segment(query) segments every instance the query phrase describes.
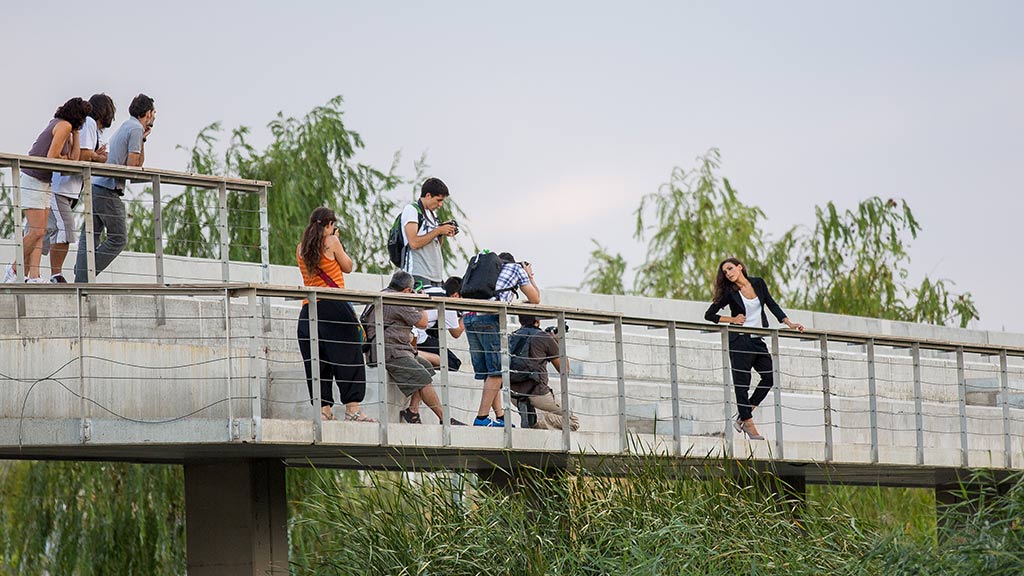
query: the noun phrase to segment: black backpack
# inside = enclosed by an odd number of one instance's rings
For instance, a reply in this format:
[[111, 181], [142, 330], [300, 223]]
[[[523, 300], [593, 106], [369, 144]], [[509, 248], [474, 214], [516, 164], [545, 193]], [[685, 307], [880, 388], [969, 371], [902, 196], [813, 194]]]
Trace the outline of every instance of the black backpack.
[[[398, 268], [402, 268], [408, 245], [405, 241], [401, 224], [402, 214], [398, 214], [389, 232], [387, 246], [389, 257], [392, 264]], [[418, 227], [422, 228], [425, 216], [425, 210], [420, 200], [414, 204], [416, 208], [418, 216]]]
[[495, 288], [504, 263], [495, 252], [485, 251], [472, 258], [462, 280], [460, 295], [464, 298], [490, 300], [502, 292], [518, 290], [516, 286], [500, 290]]
[[519, 384], [534, 381], [539, 381], [539, 370], [543, 368], [538, 361], [530, 356], [530, 349], [531, 339], [543, 335], [543, 331], [534, 327], [526, 326], [517, 330], [511, 335], [509, 344], [510, 350], [509, 381], [513, 384]]
[[377, 365], [377, 353], [375, 339], [376, 339], [375, 308], [375, 304], [368, 304], [360, 315], [359, 320], [360, 327], [363, 333], [363, 338], [362, 351], [365, 356], [367, 366], [374, 367]]

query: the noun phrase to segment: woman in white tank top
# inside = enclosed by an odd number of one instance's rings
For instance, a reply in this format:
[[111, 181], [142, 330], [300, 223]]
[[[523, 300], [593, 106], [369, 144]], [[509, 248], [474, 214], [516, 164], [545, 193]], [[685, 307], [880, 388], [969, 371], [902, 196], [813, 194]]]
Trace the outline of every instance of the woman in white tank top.
[[[737, 258], [729, 258], [720, 263], [714, 284], [713, 302], [704, 316], [707, 320], [717, 323], [722, 322], [749, 327], [768, 327], [766, 310], [771, 311], [778, 321], [795, 330], [804, 331], [803, 325], [791, 321], [772, 297], [763, 279], [748, 276], [744, 265]], [[764, 399], [773, 385], [773, 365], [771, 356], [762, 338], [753, 334], [734, 332], [729, 334], [729, 354], [739, 415], [734, 427], [751, 439], [763, 439], [754, 423], [752, 412]], [[753, 395], [749, 395], [752, 368], [760, 374], [760, 381]], [[719, 311], [726, 307], [730, 309], [730, 316], [719, 315]]]

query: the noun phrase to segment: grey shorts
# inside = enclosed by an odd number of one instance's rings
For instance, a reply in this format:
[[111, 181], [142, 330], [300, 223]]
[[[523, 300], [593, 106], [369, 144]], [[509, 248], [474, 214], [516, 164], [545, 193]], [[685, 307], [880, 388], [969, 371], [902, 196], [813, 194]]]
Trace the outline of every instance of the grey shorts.
[[51, 244], [69, 244], [74, 243], [75, 232], [73, 211], [71, 205], [73, 199], [54, 193], [52, 197], [46, 233], [43, 242], [42, 254], [48, 254]]
[[406, 397], [410, 396], [415, 392], [432, 383], [432, 378], [435, 372], [430, 362], [417, 356], [418, 357], [399, 357], [386, 360], [386, 367], [389, 383], [395, 384]]

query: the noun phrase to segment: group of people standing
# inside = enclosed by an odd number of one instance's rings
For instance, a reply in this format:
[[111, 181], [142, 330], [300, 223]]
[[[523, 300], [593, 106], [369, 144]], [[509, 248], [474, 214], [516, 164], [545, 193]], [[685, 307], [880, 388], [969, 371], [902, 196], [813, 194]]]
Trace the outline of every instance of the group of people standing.
[[[447, 311], [442, 321], [436, 311], [409, 306], [384, 305], [383, 316], [385, 361], [389, 382], [394, 383], [409, 401], [399, 414], [402, 422], [421, 423], [420, 407], [423, 403], [440, 421], [444, 418], [432, 378], [441, 364], [437, 330], [447, 330], [452, 338], [467, 337], [475, 379], [484, 383], [473, 426], [505, 427], [505, 410], [501, 398], [502, 370], [500, 321], [496, 314]], [[359, 410], [365, 394], [365, 361], [376, 364], [375, 329], [377, 312], [371, 305], [358, 317], [351, 303], [323, 300], [317, 302], [321, 414], [324, 420], [335, 420], [333, 386], [337, 384], [347, 421], [374, 422]], [[463, 280], [455, 275], [443, 280], [443, 241], [459, 233], [455, 222], [440, 222], [437, 213], [449, 196], [448, 186], [435, 177], [422, 183], [420, 200], [404, 208], [399, 220], [404, 244], [400, 269], [393, 274], [384, 293], [423, 293], [459, 299]], [[533, 361], [533, 367], [518, 376], [512, 393], [521, 399], [520, 410], [531, 414], [522, 424], [540, 428], [561, 428], [566, 417], [574, 431], [579, 425], [577, 418], [562, 407], [548, 384], [546, 362], [567, 373], [569, 363], [561, 361], [558, 339], [566, 335], [539, 329], [539, 318], [521, 314], [520, 329], [510, 335], [510, 342], [521, 342], [509, 347]], [[773, 298], [764, 279], [749, 276], [743, 263], [733, 257], [720, 262], [714, 284], [713, 300], [705, 316], [708, 321], [754, 327], [768, 327], [767, 311], [788, 327], [802, 332], [805, 327], [790, 320]], [[751, 439], [761, 439], [752, 415], [773, 385], [773, 361], [761, 336], [736, 332], [729, 335], [729, 348], [738, 412], [734, 427]], [[306, 286], [344, 288], [344, 275], [355, 268], [337, 236], [337, 219], [334, 211], [322, 206], [314, 210], [295, 253]], [[519, 291], [527, 303], [540, 303], [540, 292], [530, 263], [517, 261], [510, 253], [502, 253], [500, 270], [491, 300], [511, 303]], [[308, 303], [303, 304], [297, 332], [312, 400], [313, 385]], [[762, 377], [752, 396], [749, 392], [752, 369]], [[458, 369], [461, 360], [448, 349], [449, 369]], [[464, 424], [453, 417], [450, 424]], [[730, 315], [719, 314], [726, 307]]]
[[[420, 408], [423, 404], [441, 420], [444, 416], [432, 381], [441, 363], [438, 330], [446, 330], [451, 338], [467, 337], [475, 379], [484, 383], [473, 426], [505, 427], [505, 410], [501, 399], [502, 363], [498, 315], [448, 310], [442, 320], [436, 310], [425, 310], [412, 306], [384, 305], [381, 312], [369, 306], [359, 317], [350, 303], [325, 300], [317, 301], [319, 376], [322, 420], [334, 420], [334, 384], [338, 387], [340, 403], [345, 404], [345, 421], [373, 422], [358, 407], [365, 395], [365, 366], [377, 364], [375, 338], [380, 337], [384, 343], [385, 365], [389, 382], [395, 384], [409, 402], [400, 412], [401, 420], [414, 425], [421, 422]], [[463, 279], [457, 275], [444, 279], [443, 242], [459, 233], [456, 223], [441, 223], [437, 213], [451, 193], [441, 179], [429, 178], [422, 184], [419, 201], [404, 208], [399, 220], [404, 243], [400, 269], [392, 275], [384, 293], [419, 293], [460, 299]], [[354, 264], [338, 238], [336, 214], [327, 207], [314, 209], [295, 253], [306, 286], [344, 288], [344, 274], [354, 270]], [[540, 303], [540, 292], [530, 263], [517, 261], [510, 253], [502, 253], [492, 300], [511, 303], [519, 291], [528, 303]], [[311, 398], [314, 390], [308, 301], [300, 312], [297, 332]], [[539, 427], [560, 427], [564, 412], [552, 394], [546, 394], [537, 409], [547, 411], [551, 416], [537, 419]], [[457, 370], [462, 362], [447, 349], [448, 368]], [[382, 313], [383, 335], [376, 335], [376, 314]], [[540, 359], [553, 362], [558, 369], [569, 370], [558, 364], [557, 355]], [[543, 331], [543, 338], [554, 340], [555, 335]], [[452, 425], [464, 425], [462, 421], [451, 417]]]
[[[125, 179], [97, 176], [85, 184], [81, 175], [24, 167], [19, 175], [20, 203], [26, 222], [23, 244], [24, 278], [27, 283], [64, 283], [63, 266], [75, 234], [73, 211], [85, 185], [91, 185], [95, 252], [95, 271], [98, 275], [117, 257], [127, 244], [126, 211], [123, 200]], [[110, 96], [99, 92], [86, 101], [79, 97], [71, 98], [56, 110], [54, 116], [38, 136], [29, 151], [28, 156], [140, 167], [145, 163], [145, 144], [154, 124], [156, 113], [154, 100], [142, 93], [135, 97], [129, 107], [129, 117], [107, 141], [105, 133], [113, 124], [117, 108]], [[78, 249], [74, 277], [76, 282], [88, 282], [87, 255], [85, 249]], [[50, 257], [50, 274], [48, 278], [41, 276], [41, 256], [48, 253]], [[5, 269], [4, 282], [15, 282], [17, 275], [16, 265], [12, 263]], [[83, 225], [78, 246], [86, 244], [86, 231]]]

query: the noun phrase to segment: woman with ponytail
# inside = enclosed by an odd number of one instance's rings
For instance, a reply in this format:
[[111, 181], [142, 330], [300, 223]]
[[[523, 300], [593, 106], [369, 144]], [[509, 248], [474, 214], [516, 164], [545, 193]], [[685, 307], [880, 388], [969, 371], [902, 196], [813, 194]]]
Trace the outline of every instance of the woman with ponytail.
[[[785, 313], [772, 297], [764, 280], [757, 277], [749, 277], [742, 262], [735, 258], [728, 258], [720, 263], [713, 287], [713, 300], [704, 317], [709, 321], [717, 323], [721, 322], [750, 327], [768, 327], [766, 308], [771, 311], [778, 321], [793, 329], [803, 332], [804, 326], [789, 320]], [[729, 354], [739, 415], [734, 427], [750, 439], [763, 440], [754, 423], [752, 412], [766, 397], [773, 384], [773, 369], [772, 358], [761, 336], [747, 333], [729, 332]], [[760, 381], [753, 395], [748, 397], [751, 378], [751, 368], [760, 374]], [[729, 306], [731, 316], [722, 316], [717, 312]]]
[[[339, 392], [338, 401], [345, 405], [345, 421], [376, 422], [359, 411], [365, 392], [365, 369], [358, 319], [352, 306], [347, 302], [326, 299], [317, 301], [319, 367], [321, 395], [321, 419], [334, 420], [333, 382], [337, 384]], [[335, 212], [328, 208], [320, 207], [313, 210], [296, 251], [297, 262], [306, 286], [337, 288], [344, 288], [344, 273], [351, 273], [355, 264], [345, 251], [337, 235]], [[313, 399], [313, 387], [308, 302], [304, 302], [299, 318], [297, 334], [304, 365], [310, 398]]]

